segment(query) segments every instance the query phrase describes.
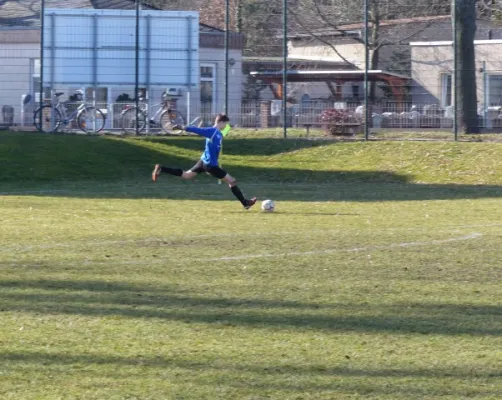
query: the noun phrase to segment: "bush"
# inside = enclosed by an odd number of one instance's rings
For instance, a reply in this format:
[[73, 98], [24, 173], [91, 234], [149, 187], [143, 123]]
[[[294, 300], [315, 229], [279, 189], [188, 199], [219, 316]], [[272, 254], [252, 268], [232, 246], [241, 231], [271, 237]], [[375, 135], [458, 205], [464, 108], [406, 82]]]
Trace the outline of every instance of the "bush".
[[348, 110], [331, 109], [327, 109], [322, 112], [321, 117], [322, 128], [327, 136], [331, 135], [336, 136], [351, 136], [355, 133], [356, 127], [354, 126], [347, 126], [347, 124], [356, 122]]

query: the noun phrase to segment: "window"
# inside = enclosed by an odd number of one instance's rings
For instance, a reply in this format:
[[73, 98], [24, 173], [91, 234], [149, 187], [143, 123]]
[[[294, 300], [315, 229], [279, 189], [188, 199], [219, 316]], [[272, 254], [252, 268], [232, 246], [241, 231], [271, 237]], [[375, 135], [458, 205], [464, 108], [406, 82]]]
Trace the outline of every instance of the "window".
[[30, 92], [35, 92], [39, 90], [40, 86], [40, 61], [39, 59], [36, 59], [32, 60], [32, 73], [31, 88]]
[[210, 79], [214, 78], [214, 66], [212, 65], [205, 65], [201, 66], [201, 80], [206, 79]]
[[214, 109], [216, 101], [216, 96], [215, 92], [216, 88], [216, 66], [213, 64], [201, 64], [200, 73], [200, 95], [201, 103], [211, 109], [210, 112], [214, 113]]
[[95, 88], [91, 87], [87, 87], [85, 91], [85, 98], [87, 102], [91, 102], [95, 101], [101, 106], [106, 105], [108, 102], [108, 88], [106, 87], [97, 87]]
[[[30, 89], [30, 93], [35, 96], [35, 101], [39, 101], [39, 96], [41, 81], [41, 69], [40, 71], [41, 66], [40, 59], [31, 59], [31, 72]], [[44, 98], [50, 98], [50, 88], [45, 86], [44, 91]]]
[[441, 77], [441, 105], [443, 108], [451, 106], [453, 102], [452, 100], [453, 96], [452, 87], [452, 75], [450, 74], [442, 74]]
[[488, 80], [488, 106], [502, 106], [502, 75], [489, 75]]
[[201, 101], [206, 102], [212, 102], [213, 100], [213, 94], [214, 86], [212, 81], [201, 81]]

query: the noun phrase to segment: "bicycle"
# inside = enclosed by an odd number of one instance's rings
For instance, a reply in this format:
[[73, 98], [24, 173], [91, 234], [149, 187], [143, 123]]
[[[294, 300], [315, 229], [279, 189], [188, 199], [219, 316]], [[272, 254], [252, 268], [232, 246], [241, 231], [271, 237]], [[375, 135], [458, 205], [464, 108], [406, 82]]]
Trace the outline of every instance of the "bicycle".
[[[72, 121], [76, 120], [79, 128], [86, 133], [99, 133], [104, 127], [106, 119], [102, 111], [84, 102], [68, 116], [66, 108], [60, 101], [59, 97], [63, 95], [63, 92], [56, 92], [53, 96], [53, 100], [49, 103], [43, 104], [34, 111], [34, 124], [37, 129], [45, 133], [57, 132], [61, 125], [68, 126]], [[83, 97], [83, 93], [80, 89], [75, 92], [78, 101], [82, 101]]]
[[178, 134], [182, 132], [176, 127], [184, 125], [184, 120], [181, 114], [176, 110], [169, 107], [169, 100], [163, 100], [162, 102], [152, 106], [152, 109], [158, 108], [153, 117], [149, 118], [149, 106], [147, 102], [143, 102], [137, 107], [134, 105], [129, 105], [125, 107], [120, 116], [122, 128], [125, 133], [142, 133], [147, 126], [147, 120], [150, 127], [156, 128], [160, 128], [167, 134]]

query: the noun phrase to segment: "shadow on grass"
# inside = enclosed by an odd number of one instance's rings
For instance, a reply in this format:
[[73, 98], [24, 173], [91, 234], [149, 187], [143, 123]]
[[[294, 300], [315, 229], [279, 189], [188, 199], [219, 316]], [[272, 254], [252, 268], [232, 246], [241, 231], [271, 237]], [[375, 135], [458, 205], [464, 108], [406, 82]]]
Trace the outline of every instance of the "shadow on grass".
[[[201, 139], [186, 138], [123, 140], [113, 138], [46, 135], [17, 133], [0, 135], [0, 147], [8, 149], [4, 154], [4, 167], [0, 169], [1, 195], [18, 195], [59, 196], [81, 198], [156, 198], [200, 200], [230, 200], [235, 199], [225, 185], [217, 186], [213, 178], [201, 176], [194, 182], [183, 183], [178, 178], [162, 175], [157, 185], [151, 184], [151, 172], [154, 164], [158, 162], [166, 165], [188, 169], [194, 165], [203, 146]], [[502, 198], [502, 185], [411, 184], [412, 176], [385, 171], [323, 171], [295, 168], [294, 162], [283, 163], [266, 165], [228, 165], [228, 172], [237, 178], [240, 186], [248, 197], [271, 198], [281, 201], [359, 201], [363, 202], [390, 201]], [[309, 147], [336, 145], [328, 141], [265, 139], [232, 139], [225, 148], [226, 154], [243, 155], [269, 155], [287, 152]], [[188, 156], [180, 150], [197, 150], [197, 156]], [[180, 152], [171, 150], [173, 146], [179, 148]]]
[[[385, 182], [390, 175], [385, 173], [351, 173], [325, 172], [313, 177], [309, 182], [287, 183], [264, 180], [259, 183], [252, 181], [239, 182], [239, 186], [247, 197], [256, 196], [259, 200], [272, 199], [279, 201], [320, 202], [340, 202], [344, 201], [355, 202], [404, 201], [449, 200], [495, 198], [502, 198], [502, 186], [492, 185], [418, 184]], [[4, 186], [0, 196], [33, 196], [96, 199], [159, 199], [205, 201], [231, 201], [236, 199], [225, 184], [217, 185], [217, 181], [213, 178], [202, 176], [191, 182], [182, 182], [177, 178], [163, 175], [156, 184], [151, 183], [147, 176], [144, 181], [131, 181], [106, 183], [100, 182], [70, 182], [66, 185], [37, 186], [32, 188], [15, 186], [11, 188]], [[320, 176], [331, 176], [331, 182], [316, 182]], [[298, 171], [290, 170], [293, 174]], [[344, 181], [342, 177], [349, 179]]]
[[[301, 212], [281, 211], [273, 211], [275, 212], [268, 214], [271, 215], [277, 216], [286, 215], [291, 215], [314, 216], [358, 216], [361, 214], [349, 213], [340, 213], [332, 212], [334, 213], [318, 212]], [[242, 210], [237, 210], [239, 211], [229, 211], [226, 213], [231, 214], [242, 214]]]
[[324, 375], [333, 376], [376, 377], [413, 377], [448, 378], [502, 378], [502, 371], [466, 370], [462, 368], [448, 369], [438, 367], [429, 369], [421, 368], [399, 368], [365, 369], [353, 367], [331, 367], [322, 364], [301, 366], [287, 364], [273, 365], [236, 365], [230, 362], [227, 366], [222, 360], [216, 367], [204, 362], [179, 359], [169, 359], [161, 356], [152, 358], [143, 356], [131, 357], [126, 357], [98, 354], [59, 354], [28, 351], [24, 352], [8, 351], [0, 353], [3, 360], [18, 362], [42, 362], [46, 364], [105, 364], [128, 365], [139, 365], [147, 367], [159, 367], [164, 368], [175, 367], [191, 369], [202, 369], [200, 368], [241, 371], [272, 375], [291, 374], [297, 375], [306, 374]]
[[[250, 364], [231, 362], [220, 358], [216, 364], [212, 359], [207, 361], [202, 358], [196, 361], [178, 357], [168, 358], [163, 356], [151, 357], [141, 355], [130, 357], [89, 353], [80, 354], [28, 351], [2, 351], [0, 355], [2, 360], [15, 370], [17, 362], [22, 366], [24, 374], [29, 373], [30, 367], [39, 370], [40, 366], [50, 374], [52, 366], [74, 366], [110, 365], [117, 379], [130, 378], [130, 367], [139, 367], [143, 369], [158, 369], [169, 370], [175, 368], [191, 371], [190, 381], [207, 385], [203, 373], [218, 374], [217, 385], [233, 387], [239, 389], [248, 388], [270, 390], [291, 391], [295, 393], [327, 391], [346, 392], [362, 394], [378, 394], [400, 395], [402, 399], [418, 396], [462, 396], [466, 395], [466, 389], [458, 386], [458, 380], [471, 381], [468, 398], [474, 395], [497, 395], [496, 384], [502, 375], [499, 371], [473, 370], [467, 367], [459, 368], [433, 367], [429, 369], [423, 368], [359, 368], [351, 366], [332, 366], [325, 364], [304, 365], [278, 364]], [[407, 379], [407, 381], [398, 385], [390, 385], [393, 379]], [[330, 383], [320, 382], [324, 378], [330, 378]], [[484, 381], [477, 386], [475, 379]], [[428, 378], [428, 383], [424, 384], [423, 378]], [[419, 379], [417, 383], [408, 379]], [[123, 372], [120, 367], [128, 367]], [[89, 368], [86, 373], [93, 374]], [[347, 380], [353, 376], [356, 380]], [[366, 378], [371, 382], [362, 380]]]
[[315, 330], [342, 332], [374, 332], [398, 334], [424, 334], [502, 336], [502, 306], [490, 306], [447, 304], [401, 304], [389, 305], [308, 303], [279, 300], [198, 297], [185, 295], [176, 288], [140, 286], [94, 281], [18, 280], [0, 282], [0, 311], [13, 311], [58, 314], [101, 316], [116, 315], [132, 318], [155, 318], [193, 323], [216, 324], [230, 326], [244, 326], [260, 328]]
[[[271, 138], [241, 139], [233, 138], [224, 142], [224, 154], [228, 155], [243, 156], [266, 156], [287, 153], [308, 148], [313, 148], [331, 145], [336, 145], [337, 141], [327, 140], [291, 139]], [[178, 138], [174, 139], [156, 138], [144, 138], [143, 141], [159, 144], [164, 144], [177, 147], [181, 150], [203, 151], [204, 147], [204, 138], [195, 136], [192, 138]]]

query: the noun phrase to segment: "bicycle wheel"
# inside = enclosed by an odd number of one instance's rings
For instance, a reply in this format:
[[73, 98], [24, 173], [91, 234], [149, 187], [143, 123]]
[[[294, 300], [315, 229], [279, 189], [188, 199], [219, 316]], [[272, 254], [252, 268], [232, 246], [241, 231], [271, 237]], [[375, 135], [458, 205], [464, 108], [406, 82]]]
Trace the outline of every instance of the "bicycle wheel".
[[176, 126], [184, 126], [184, 120], [182, 116], [178, 111], [174, 110], [165, 110], [161, 113], [160, 120], [160, 124], [164, 132], [168, 134], [178, 134], [182, 133], [182, 129], [172, 129]]
[[[45, 133], [56, 132], [61, 124], [62, 120], [59, 110], [53, 109], [51, 105], [44, 105], [35, 110], [34, 115], [34, 124], [37, 130]], [[51, 113], [54, 112], [54, 114]]]
[[125, 133], [132, 134], [136, 134], [137, 130], [140, 133], [145, 129], [146, 125], [146, 114], [142, 110], [138, 110], [137, 114], [137, 107], [132, 107], [122, 112], [121, 118], [122, 128]]
[[78, 125], [80, 129], [84, 132], [89, 133], [98, 133], [102, 131], [106, 122], [106, 118], [102, 111], [93, 107], [87, 107], [78, 113], [77, 120]]

